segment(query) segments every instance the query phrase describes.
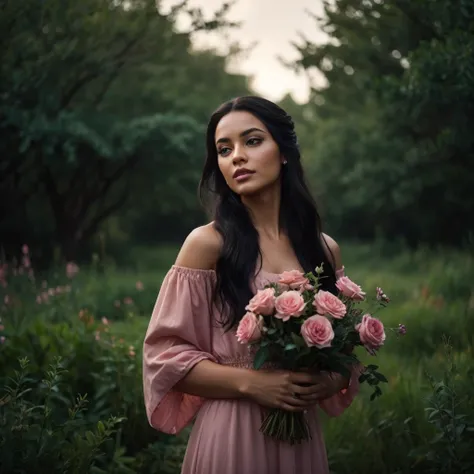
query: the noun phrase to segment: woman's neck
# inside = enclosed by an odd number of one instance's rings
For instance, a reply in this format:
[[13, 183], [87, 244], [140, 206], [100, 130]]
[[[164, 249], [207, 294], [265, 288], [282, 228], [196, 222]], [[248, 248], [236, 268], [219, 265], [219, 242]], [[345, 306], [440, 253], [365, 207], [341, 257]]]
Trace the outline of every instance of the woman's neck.
[[242, 196], [242, 202], [248, 210], [253, 223], [256, 229], [260, 235], [272, 240], [278, 240], [281, 234], [280, 217], [280, 206], [281, 200], [280, 185], [268, 189], [258, 194], [251, 196]]

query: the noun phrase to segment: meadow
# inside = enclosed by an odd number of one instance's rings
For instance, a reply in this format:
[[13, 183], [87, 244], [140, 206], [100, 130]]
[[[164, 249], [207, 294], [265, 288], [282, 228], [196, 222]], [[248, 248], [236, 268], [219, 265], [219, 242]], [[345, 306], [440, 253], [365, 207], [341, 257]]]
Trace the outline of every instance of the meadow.
[[[113, 261], [100, 262], [95, 256], [87, 266], [55, 266], [47, 272], [35, 273], [34, 256], [3, 261], [0, 274], [0, 471], [12, 473], [46, 472], [51, 473], [139, 473], [178, 474], [189, 430], [176, 437], [157, 433], [148, 426], [143, 407], [141, 373], [141, 346], [150, 315], [163, 277], [176, 256], [176, 246], [164, 246], [157, 249], [136, 247], [119, 266]], [[405, 324], [408, 333], [402, 337], [388, 331], [385, 349], [376, 357], [365, 355], [367, 362], [377, 364], [388, 379], [381, 397], [371, 402], [369, 389], [363, 389], [351, 407], [340, 418], [324, 419], [324, 430], [332, 473], [339, 474], [463, 473], [473, 468], [474, 404], [469, 398], [474, 373], [473, 348], [474, 320], [474, 256], [468, 252], [426, 249], [411, 251], [379, 242], [369, 244], [341, 243], [346, 273], [369, 293], [381, 286], [392, 301], [379, 315], [387, 328]]]

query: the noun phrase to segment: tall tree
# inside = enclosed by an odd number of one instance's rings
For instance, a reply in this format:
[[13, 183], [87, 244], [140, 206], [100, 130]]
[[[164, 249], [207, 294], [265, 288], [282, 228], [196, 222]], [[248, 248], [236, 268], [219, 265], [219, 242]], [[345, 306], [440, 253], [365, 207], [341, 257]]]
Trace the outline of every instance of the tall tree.
[[473, 120], [474, 60], [474, 4], [469, 1], [454, 2], [427, 0], [337, 0], [325, 3], [325, 17], [316, 20], [330, 38], [327, 44], [317, 45], [306, 40], [298, 46], [301, 58], [294, 66], [306, 69], [317, 68], [327, 78], [327, 86], [313, 91], [311, 103], [316, 117], [314, 155], [311, 165], [313, 177], [326, 202], [328, 218], [345, 235], [371, 237], [379, 233], [389, 237], [400, 236], [414, 244], [420, 241], [430, 242], [459, 243], [474, 230], [470, 216], [474, 211], [474, 200], [470, 191], [474, 183], [474, 174], [468, 165], [473, 159], [474, 147], [468, 125]]
[[[158, 13], [154, 0], [86, 0], [79, 2], [72, 0], [26, 0], [22, 2], [1, 1], [0, 38], [0, 152], [2, 156], [0, 167], [0, 189], [3, 203], [9, 203], [3, 215], [12, 216], [11, 209], [27, 209], [32, 195], [46, 203], [49, 212], [39, 211], [50, 216], [64, 256], [71, 260], [105, 220], [123, 206], [131, 194], [138, 175], [149, 178], [164, 196], [172, 193], [175, 182], [186, 182], [196, 165], [196, 150], [201, 148], [202, 125], [197, 119], [199, 115], [175, 103], [184, 91], [179, 85], [170, 83], [170, 79], [190, 72], [190, 65], [195, 62], [191, 52], [190, 33], [177, 33], [174, 23], [178, 9], [167, 15]], [[207, 29], [227, 24], [221, 13], [227, 9], [225, 4], [214, 20], [206, 21], [197, 10], [192, 10], [193, 27]], [[225, 75], [223, 58], [212, 57], [221, 75]], [[2, 225], [8, 227], [12, 219], [4, 219]], [[241, 77], [233, 83], [245, 84]]]

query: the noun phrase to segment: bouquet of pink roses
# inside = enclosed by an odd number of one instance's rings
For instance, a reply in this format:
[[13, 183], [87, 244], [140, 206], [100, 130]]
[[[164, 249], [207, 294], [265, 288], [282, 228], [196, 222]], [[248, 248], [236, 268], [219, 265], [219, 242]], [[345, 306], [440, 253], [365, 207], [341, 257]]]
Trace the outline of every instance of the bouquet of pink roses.
[[[236, 333], [238, 341], [255, 347], [254, 368], [259, 369], [267, 362], [275, 363], [283, 369], [295, 371], [305, 369], [341, 374], [349, 378], [352, 366], [360, 361], [351, 349], [355, 346], [364, 346], [372, 356], [383, 345], [386, 337], [384, 325], [381, 321], [358, 306], [366, 299], [366, 293], [346, 276], [338, 278], [336, 284], [338, 295], [320, 289], [323, 270], [322, 266], [316, 268], [315, 273], [304, 274], [296, 270], [282, 273], [278, 282], [269, 284], [251, 299], [246, 308], [247, 312], [240, 322]], [[265, 434], [282, 441], [297, 443], [311, 438], [304, 414], [300, 412], [295, 413], [273, 408], [263, 422], [261, 430]], [[360, 383], [365, 382], [374, 387], [371, 400], [381, 395], [380, 382], [388, 382], [375, 365], [368, 365], [359, 378]], [[375, 300], [379, 306], [384, 307], [390, 300], [381, 289], [377, 287]], [[400, 335], [406, 332], [405, 326], [401, 325], [396, 330]]]

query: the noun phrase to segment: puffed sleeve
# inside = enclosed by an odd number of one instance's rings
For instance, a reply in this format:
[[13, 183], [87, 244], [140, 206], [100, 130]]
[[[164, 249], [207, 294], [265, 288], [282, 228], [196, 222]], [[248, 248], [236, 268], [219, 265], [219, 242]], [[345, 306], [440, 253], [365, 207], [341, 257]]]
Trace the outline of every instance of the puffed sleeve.
[[149, 423], [157, 430], [171, 434], [177, 434], [194, 418], [203, 402], [203, 398], [179, 392], [173, 387], [200, 361], [207, 359], [218, 362], [212, 354], [212, 296], [215, 283], [215, 273], [211, 270], [203, 270], [174, 266], [169, 271], [162, 284], [145, 337], [143, 348], [143, 379], [145, 407]]

